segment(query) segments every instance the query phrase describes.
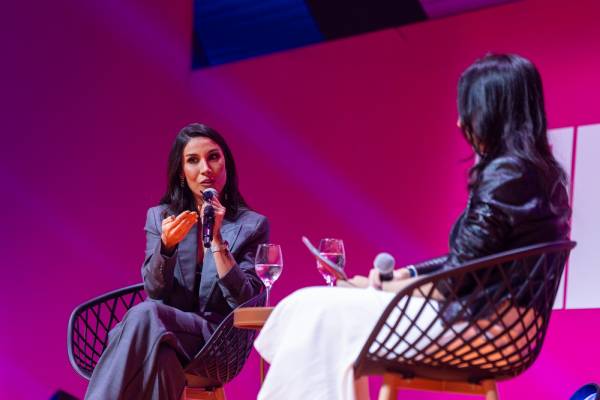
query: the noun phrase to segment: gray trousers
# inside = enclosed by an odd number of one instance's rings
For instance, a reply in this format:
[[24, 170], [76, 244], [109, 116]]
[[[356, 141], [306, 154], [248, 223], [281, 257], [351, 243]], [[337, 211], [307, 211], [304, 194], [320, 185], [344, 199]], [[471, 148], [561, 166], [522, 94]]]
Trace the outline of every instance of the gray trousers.
[[186, 384], [183, 366], [193, 359], [195, 355], [214, 331], [215, 326], [196, 314], [182, 311], [155, 301], [147, 300], [129, 309], [121, 322], [109, 332], [109, 342], [93, 372], [86, 394], [85, 399], [92, 400], [179, 400]]

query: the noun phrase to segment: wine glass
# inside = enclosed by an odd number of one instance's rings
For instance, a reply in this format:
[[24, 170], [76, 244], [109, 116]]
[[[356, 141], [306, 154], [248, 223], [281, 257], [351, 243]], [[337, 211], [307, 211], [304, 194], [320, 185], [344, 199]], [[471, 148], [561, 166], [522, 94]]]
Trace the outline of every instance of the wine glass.
[[[330, 238], [321, 239], [319, 246], [319, 252], [322, 257], [330, 261], [338, 267], [338, 268], [343, 270], [345, 263], [345, 252], [343, 242], [341, 239]], [[334, 286], [336, 281], [336, 276], [332, 273], [331, 268], [326, 264], [318, 259], [317, 260], [317, 267], [326, 282], [328, 286]]]
[[280, 245], [267, 243], [269, 244], [260, 244], [258, 247], [255, 259], [255, 269], [257, 274], [264, 284], [266, 288], [266, 306], [269, 306], [269, 296], [271, 287], [281, 274], [283, 266], [283, 259]]

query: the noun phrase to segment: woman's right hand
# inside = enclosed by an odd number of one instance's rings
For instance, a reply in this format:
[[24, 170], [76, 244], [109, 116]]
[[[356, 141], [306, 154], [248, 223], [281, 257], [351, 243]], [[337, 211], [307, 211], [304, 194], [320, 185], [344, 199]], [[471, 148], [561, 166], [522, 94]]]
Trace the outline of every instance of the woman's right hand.
[[[388, 282], [382, 282], [380, 278], [380, 271], [374, 268], [369, 271], [369, 276], [367, 277], [357, 275], [347, 281], [338, 281], [337, 286], [348, 287], [356, 287], [360, 288], [373, 287], [377, 289], [383, 289]], [[410, 273], [407, 268], [401, 268], [393, 271], [393, 277], [391, 282], [405, 281], [410, 278]]]
[[[369, 286], [373, 287], [377, 289], [382, 289], [387, 282], [382, 282], [380, 277], [380, 273], [378, 269], [373, 268], [369, 272], [369, 276], [368, 278], [369, 282]], [[410, 272], [405, 268], [401, 268], [393, 271], [393, 276], [391, 282], [395, 282], [402, 281], [406, 280], [410, 278]]]
[[162, 229], [161, 238], [164, 249], [168, 252], [172, 252], [177, 244], [186, 236], [192, 227], [198, 220], [198, 213], [185, 210], [177, 216], [169, 216], [162, 220]]

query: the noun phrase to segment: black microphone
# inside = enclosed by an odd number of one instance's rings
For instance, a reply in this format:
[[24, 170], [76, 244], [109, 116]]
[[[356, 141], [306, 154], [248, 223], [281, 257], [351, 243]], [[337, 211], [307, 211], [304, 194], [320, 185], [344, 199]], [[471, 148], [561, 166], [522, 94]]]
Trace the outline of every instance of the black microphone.
[[391, 281], [393, 278], [393, 274], [395, 263], [395, 259], [391, 254], [384, 252], [377, 254], [374, 260], [374, 266], [379, 272], [381, 281]]
[[202, 193], [204, 201], [208, 203], [207, 204], [204, 209], [202, 221], [202, 234], [203, 246], [208, 249], [211, 245], [213, 235], [213, 230], [214, 226], [215, 216], [214, 208], [211, 203], [213, 198], [215, 198], [218, 194], [217, 190], [213, 188], [209, 188], [205, 190]]

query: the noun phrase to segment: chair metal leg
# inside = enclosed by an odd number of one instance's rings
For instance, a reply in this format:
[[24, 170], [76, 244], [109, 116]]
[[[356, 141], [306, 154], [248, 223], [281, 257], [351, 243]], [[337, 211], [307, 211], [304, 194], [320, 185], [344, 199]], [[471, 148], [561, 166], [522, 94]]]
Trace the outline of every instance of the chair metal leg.
[[395, 388], [391, 385], [387, 384], [383, 384], [379, 392], [378, 400], [396, 400], [397, 398], [397, 389]]
[[368, 376], [363, 376], [354, 380], [354, 383], [356, 400], [370, 400], [370, 396], [369, 383]]
[[226, 400], [226, 397], [225, 392], [223, 387], [220, 387], [215, 390], [215, 396], [216, 400]]
[[383, 378], [383, 382], [379, 392], [378, 400], [397, 400], [398, 389], [396, 384], [396, 380], [397, 380], [395, 376], [391, 374], [384, 374]]
[[497, 400], [499, 399], [498, 395], [496, 382], [492, 380], [488, 380], [486, 381], [482, 381], [481, 384], [485, 392], [485, 394], [486, 400]]

